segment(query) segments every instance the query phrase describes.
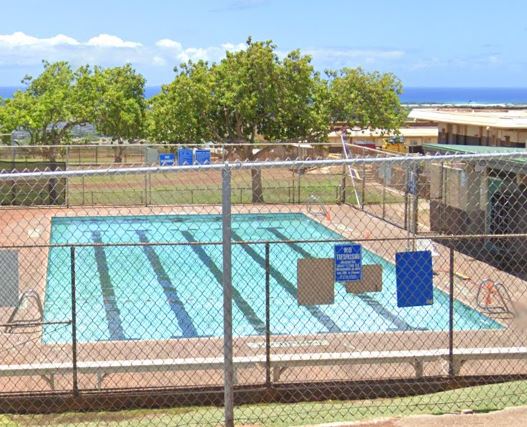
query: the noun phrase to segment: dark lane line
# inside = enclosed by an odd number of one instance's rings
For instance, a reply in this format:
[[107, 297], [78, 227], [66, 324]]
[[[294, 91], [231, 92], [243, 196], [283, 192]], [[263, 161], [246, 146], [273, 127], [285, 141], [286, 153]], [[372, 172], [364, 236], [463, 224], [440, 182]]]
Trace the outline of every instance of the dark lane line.
[[[232, 290], [233, 294], [233, 299], [235, 303], [258, 334], [265, 334], [265, 323], [259, 318], [250, 305], [234, 286]], [[220, 269], [216, 265], [212, 259], [200, 245], [191, 245], [192, 249], [204, 265], [208, 267], [223, 291], [223, 275]], [[193, 235], [188, 231], [181, 231], [180, 232], [187, 241], [191, 243], [197, 242]]]
[[[104, 247], [100, 246], [94, 246], [95, 256], [103, 300], [110, 337], [111, 340], [126, 340], [120, 316], [120, 312], [117, 305], [114, 289], [111, 281], [107, 259]], [[100, 231], [92, 231], [92, 241], [99, 244], [103, 243]]]
[[[143, 245], [143, 250], [149, 261], [151, 266], [155, 273], [159, 284], [162, 288], [168, 303], [177, 320], [182, 333], [183, 337], [195, 337], [199, 335], [193, 323], [192, 319], [186, 310], [183, 303], [179, 297], [176, 288], [172, 283], [155, 249], [151, 246], [147, 245]], [[145, 231], [146, 230], [134, 230], [142, 243], [150, 243]]]
[[[332, 319], [316, 306], [305, 305], [307, 306], [302, 306], [307, 309], [313, 317], [314, 317], [330, 332], [342, 332], [336, 323]], [[275, 279], [278, 284], [296, 300], [297, 300], [297, 291], [296, 286], [292, 283], [280, 272], [271, 266], [270, 271], [271, 276]], [[265, 259], [261, 256], [248, 244], [243, 244], [239, 245], [245, 250], [245, 252], [265, 270]], [[240, 241], [244, 241], [234, 230], [232, 234], [235, 240]]]
[[[390, 321], [400, 330], [417, 330], [413, 327], [404, 320], [388, 310], [378, 301], [374, 297], [363, 294], [356, 294], [356, 296], [369, 306], [379, 315]], [[287, 242], [287, 245], [305, 258], [313, 258], [314, 256], [308, 251], [303, 248], [298, 244], [293, 242]], [[275, 227], [266, 227], [267, 230], [281, 240], [289, 241], [289, 238]]]

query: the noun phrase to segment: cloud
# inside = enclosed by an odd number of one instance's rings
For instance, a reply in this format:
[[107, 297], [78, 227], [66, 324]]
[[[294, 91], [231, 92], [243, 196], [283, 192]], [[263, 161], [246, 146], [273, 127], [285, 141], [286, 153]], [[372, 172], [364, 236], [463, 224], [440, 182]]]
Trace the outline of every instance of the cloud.
[[189, 47], [185, 48], [180, 42], [165, 38], [157, 41], [156, 44], [167, 57], [182, 62], [202, 60], [214, 62], [219, 60], [224, 56], [226, 51], [232, 52], [241, 50], [246, 47], [246, 43], [240, 43], [236, 44], [230, 43], [224, 43], [219, 46], [201, 47]]
[[[20, 32], [9, 34], [0, 34], [0, 71], [10, 70], [9, 74], [18, 78], [28, 73], [33, 74], [39, 72], [42, 60], [53, 61], [65, 60], [76, 66], [87, 64], [106, 66], [113, 66], [130, 63], [147, 75], [149, 69], [155, 68], [158, 75], [162, 73], [170, 78], [174, 66], [183, 62], [201, 60], [216, 62], [222, 59], [226, 52], [235, 52], [247, 48], [246, 42], [237, 43], [227, 42], [206, 46], [186, 46], [180, 41], [169, 38], [162, 38], [151, 44], [146, 44], [133, 40], [127, 40], [113, 34], [102, 33], [83, 40], [79, 40], [64, 34], [59, 34], [47, 37], [39, 37]], [[315, 66], [322, 68], [365, 65], [374, 64], [377, 68], [388, 64], [393, 67], [402, 57], [408, 63], [406, 52], [396, 49], [313, 48], [302, 51], [313, 56]], [[245, 6], [262, 3], [256, 0], [245, 2]], [[277, 51], [277, 56], [284, 58], [286, 51]], [[499, 58], [489, 57], [487, 61], [497, 63]], [[13, 84], [3, 80], [2, 84]]]
[[156, 46], [163, 48], [172, 49], [177, 49], [182, 50], [182, 44], [176, 41], [169, 39], [164, 38], [166, 39], [161, 39], [156, 42]]
[[100, 35], [90, 38], [86, 44], [87, 46], [91, 46], [107, 48], [138, 48], [143, 45], [140, 43], [130, 41], [126, 41], [117, 36], [106, 34], [98, 34]]
[[31, 47], [51, 47], [63, 45], [64, 46], [76, 46], [80, 44], [76, 39], [62, 34], [58, 34], [49, 38], [40, 38], [28, 35], [22, 32], [15, 32], [11, 34], [0, 34], [0, 48], [22, 48]]

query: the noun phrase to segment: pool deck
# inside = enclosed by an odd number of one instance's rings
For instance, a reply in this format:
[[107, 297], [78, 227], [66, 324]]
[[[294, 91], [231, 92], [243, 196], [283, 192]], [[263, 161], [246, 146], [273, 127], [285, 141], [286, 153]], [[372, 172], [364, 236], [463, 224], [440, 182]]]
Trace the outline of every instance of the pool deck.
[[[221, 214], [221, 206], [208, 206], [102, 207], [0, 209], [0, 219], [3, 225], [0, 235], [0, 243], [4, 248], [15, 247], [19, 253], [20, 293], [33, 288], [44, 300], [46, 280], [51, 220], [54, 216], [154, 215], [159, 214]], [[448, 348], [448, 336], [447, 332], [415, 331], [403, 332], [347, 333], [301, 336], [272, 336], [270, 354], [305, 353], [321, 358], [327, 352], [382, 351]], [[331, 213], [331, 220], [309, 213], [304, 205], [232, 205], [233, 213], [305, 213], [329, 228], [352, 240], [359, 240], [369, 250], [393, 262], [396, 252], [410, 249], [414, 241], [405, 231], [355, 208], [343, 205], [327, 206]], [[78, 361], [129, 360], [210, 357], [221, 357], [223, 353], [223, 339], [214, 337], [150, 341], [114, 341], [78, 344]], [[487, 278], [506, 284], [514, 302], [521, 309], [527, 306], [527, 282], [463, 254], [454, 252], [455, 298], [474, 308], [479, 283]], [[0, 337], [0, 365], [71, 362], [71, 344], [42, 344], [40, 328], [30, 328], [16, 333], [1, 332]], [[415, 370], [407, 364], [365, 365], [290, 368], [279, 379], [283, 382], [354, 380], [378, 378], [412, 378]], [[218, 385], [222, 383], [222, 371], [207, 370], [190, 372], [112, 374], [104, 380], [104, 387], [114, 388], [129, 387], [157, 387]], [[498, 319], [506, 328], [499, 330], [460, 331], [453, 334], [455, 347], [502, 347], [525, 346], [527, 342], [524, 314], [513, 320]], [[462, 375], [476, 374], [480, 375], [527, 374], [527, 361], [469, 361], [462, 371]], [[0, 377], [0, 389], [5, 392], [48, 391], [50, 386], [39, 376], [28, 377]], [[435, 243], [434, 248], [438, 255], [434, 257], [434, 286], [449, 292], [449, 248]], [[235, 356], [263, 355], [265, 351], [264, 336], [235, 337]], [[260, 366], [241, 370], [238, 374], [239, 384], [259, 384], [265, 381], [265, 372]], [[446, 375], [444, 364], [433, 362], [425, 366], [424, 375]], [[71, 389], [71, 374], [57, 378], [55, 387], [58, 391]], [[79, 377], [80, 388], [95, 388], [96, 376], [86, 374]], [[30, 303], [23, 313], [30, 319], [37, 315]], [[5, 324], [12, 309], [1, 308], [0, 317]]]

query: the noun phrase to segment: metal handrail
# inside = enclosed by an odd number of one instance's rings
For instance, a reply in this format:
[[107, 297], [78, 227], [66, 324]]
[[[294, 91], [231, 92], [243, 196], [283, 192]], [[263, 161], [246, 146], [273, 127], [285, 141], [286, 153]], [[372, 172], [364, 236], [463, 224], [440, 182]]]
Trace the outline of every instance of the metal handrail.
[[[43, 317], [43, 308], [40, 297], [37, 292], [31, 289], [22, 293], [15, 308], [12, 313], [5, 325], [5, 332], [11, 333], [14, 328], [18, 327], [41, 326]], [[30, 300], [28, 299], [33, 298], [36, 302], [38, 310], [40, 317], [36, 319], [29, 320], [25, 319], [19, 321], [15, 320], [16, 317], [25, 300]]]
[[[308, 198], [306, 205], [307, 212], [315, 215], [326, 216], [328, 211], [327, 207], [325, 205], [317, 195], [313, 193], [312, 192]], [[315, 204], [321, 208], [321, 212], [316, 212], [312, 211], [312, 208]]]
[[[479, 285], [478, 291], [476, 295], [476, 305], [486, 313], [497, 316], [507, 316], [516, 317], [517, 315], [511, 296], [507, 289], [502, 283], [493, 281], [489, 279], [484, 279]], [[490, 305], [482, 302], [482, 293], [484, 289], [491, 293], [490, 286], [498, 299], [500, 305]]]

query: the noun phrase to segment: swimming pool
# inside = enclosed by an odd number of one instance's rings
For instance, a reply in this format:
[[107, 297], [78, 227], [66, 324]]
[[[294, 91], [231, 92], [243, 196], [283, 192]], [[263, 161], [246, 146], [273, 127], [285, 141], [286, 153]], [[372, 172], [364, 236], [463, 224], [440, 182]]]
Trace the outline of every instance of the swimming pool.
[[[195, 242], [221, 242], [221, 215], [161, 215], [157, 216], [56, 217], [52, 219], [51, 244], [180, 242], [189, 244], [174, 246], [88, 246], [76, 248], [77, 337], [80, 342], [115, 340], [155, 340], [214, 336], [219, 337], [223, 335], [222, 258], [221, 245], [196, 245]], [[298, 306], [296, 298], [296, 259], [310, 257], [332, 257], [334, 243], [270, 243], [270, 294], [271, 334], [303, 335], [359, 331], [364, 332], [418, 330], [446, 330], [448, 326], [448, 296], [439, 289], [434, 289], [434, 305], [423, 307], [397, 308], [396, 298], [395, 266], [378, 255], [363, 249], [363, 264], [381, 264], [383, 268], [383, 292], [355, 295], [346, 292], [344, 286], [336, 284], [334, 305]], [[233, 333], [238, 336], [261, 335], [265, 329], [265, 248], [263, 244], [233, 244]], [[232, 215], [233, 239], [243, 241], [273, 241], [342, 238], [339, 235], [301, 213], [288, 214]], [[68, 247], [52, 247], [49, 252], [44, 312], [45, 321], [63, 321], [71, 318], [71, 286], [70, 251]], [[500, 324], [462, 303], [454, 301], [455, 330], [498, 329]], [[71, 326], [46, 325], [43, 332], [43, 342], [48, 343], [70, 342]]]

